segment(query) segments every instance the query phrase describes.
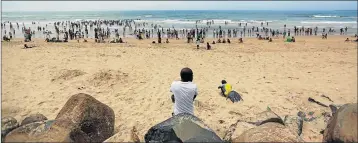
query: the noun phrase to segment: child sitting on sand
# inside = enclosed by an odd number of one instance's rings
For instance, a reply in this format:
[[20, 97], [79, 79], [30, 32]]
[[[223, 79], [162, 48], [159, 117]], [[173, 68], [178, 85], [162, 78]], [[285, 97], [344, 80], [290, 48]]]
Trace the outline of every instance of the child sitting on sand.
[[270, 37], [268, 42], [272, 42], [272, 37], [271, 39]]
[[225, 81], [227, 80], [223, 80], [221, 81], [222, 85], [219, 86], [218, 89], [221, 89], [222, 95], [222, 96], [227, 97], [229, 93], [230, 91], [231, 93], [232, 87], [232, 86]]
[[29, 46], [26, 44], [24, 44], [24, 48], [26, 49], [27, 48], [32, 48], [37, 46]]
[[239, 102], [237, 101], [243, 100], [240, 94], [233, 90], [232, 91], [232, 86], [229, 84], [224, 80], [221, 81], [222, 85], [219, 86], [218, 89], [221, 89], [222, 95], [222, 96], [226, 97], [227, 100], [229, 98], [233, 103], [235, 102]]

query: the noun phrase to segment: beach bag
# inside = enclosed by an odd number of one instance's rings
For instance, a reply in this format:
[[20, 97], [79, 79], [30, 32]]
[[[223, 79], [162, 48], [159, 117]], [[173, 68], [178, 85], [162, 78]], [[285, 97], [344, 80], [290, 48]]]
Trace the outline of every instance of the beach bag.
[[235, 102], [239, 102], [237, 101], [243, 100], [240, 94], [235, 91], [231, 91], [228, 96], [229, 99], [234, 103]]

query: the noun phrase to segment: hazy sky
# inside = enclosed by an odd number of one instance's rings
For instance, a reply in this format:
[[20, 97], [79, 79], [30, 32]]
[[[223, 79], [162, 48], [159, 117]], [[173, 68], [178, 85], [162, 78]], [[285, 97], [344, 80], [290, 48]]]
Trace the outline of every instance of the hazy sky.
[[2, 11], [6, 12], [7, 11], [80, 11], [103, 10], [357, 10], [357, 1], [102, 1], [104, 2], [98, 1], [29, 1], [2, 1]]

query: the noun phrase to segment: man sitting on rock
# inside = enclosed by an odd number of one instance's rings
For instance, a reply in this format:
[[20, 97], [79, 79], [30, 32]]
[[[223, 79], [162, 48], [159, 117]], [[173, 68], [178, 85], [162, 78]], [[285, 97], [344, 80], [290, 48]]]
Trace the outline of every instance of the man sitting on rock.
[[189, 68], [183, 68], [180, 73], [181, 78], [180, 82], [179, 80], [174, 81], [171, 85], [170, 90], [173, 94], [171, 98], [172, 98], [172, 102], [174, 103], [174, 111], [172, 114], [173, 116], [182, 113], [188, 113], [194, 115], [194, 108], [193, 104], [194, 100], [198, 94], [196, 84], [193, 83], [193, 73], [191, 69]]

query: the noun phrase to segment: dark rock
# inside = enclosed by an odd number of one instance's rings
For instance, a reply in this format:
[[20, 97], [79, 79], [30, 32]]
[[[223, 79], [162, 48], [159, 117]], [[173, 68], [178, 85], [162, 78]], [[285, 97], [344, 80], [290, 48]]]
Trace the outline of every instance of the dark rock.
[[269, 122], [273, 122], [278, 123], [284, 125], [284, 123], [282, 119], [278, 115], [271, 111], [265, 111], [260, 113], [255, 117], [253, 117], [249, 118], [247, 122], [252, 124], [256, 124], [254, 125], [259, 126]]
[[357, 103], [353, 103], [349, 104], [346, 104], [339, 108], [333, 115], [330, 119], [326, 128], [324, 131], [324, 135], [323, 140], [325, 142], [358, 142], [357, 127], [357, 119], [358, 121], [357, 115], [358, 117], [357, 110]]
[[91, 96], [83, 93], [78, 94], [74, 95], [68, 100], [64, 106], [60, 111], [56, 118], [57, 121], [53, 124], [66, 128], [69, 128], [81, 130], [82, 132], [77, 131], [76, 133], [85, 133], [89, 138], [91, 142], [102, 142], [113, 135], [114, 131], [114, 121], [115, 117], [114, 112], [111, 108], [97, 100]]
[[270, 122], [248, 130], [246, 131], [238, 137], [234, 139], [233, 138], [233, 142], [303, 142], [303, 140], [289, 129], [281, 124], [275, 123]]
[[329, 106], [331, 110], [332, 114], [332, 115], [336, 113], [338, 109], [338, 107], [332, 104], [330, 105]]
[[221, 124], [225, 122], [224, 120], [219, 120], [220, 125]]
[[41, 114], [33, 114], [27, 117], [21, 122], [21, 126], [31, 123], [35, 122], [44, 121], [48, 119], [43, 115]]
[[304, 112], [300, 111], [297, 113], [297, 117], [298, 116], [302, 118], [305, 118], [306, 116], [306, 114]]
[[2, 141], [6, 135], [11, 131], [18, 127], [19, 127], [19, 125], [16, 119], [12, 117], [8, 116], [9, 117], [5, 117], [1, 118], [1, 133]]
[[314, 99], [310, 97], [309, 96], [308, 101], [315, 103], [318, 103], [316, 104], [320, 105], [324, 107], [328, 107], [328, 106], [318, 101], [317, 101]]
[[331, 98], [323, 94], [320, 96], [323, 97], [327, 99], [332, 102], [334, 102]]
[[145, 135], [145, 142], [222, 142], [222, 140], [215, 133], [215, 132], [206, 125], [198, 118], [190, 114], [183, 113], [172, 117], [150, 128], [146, 134]]

